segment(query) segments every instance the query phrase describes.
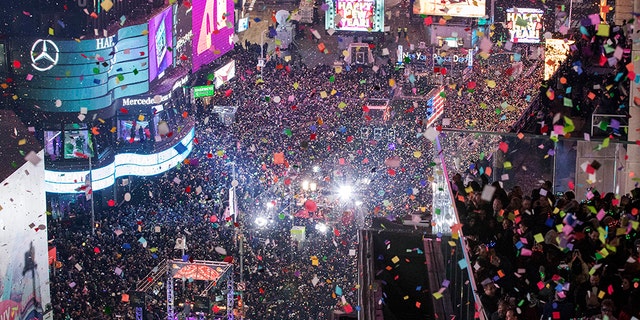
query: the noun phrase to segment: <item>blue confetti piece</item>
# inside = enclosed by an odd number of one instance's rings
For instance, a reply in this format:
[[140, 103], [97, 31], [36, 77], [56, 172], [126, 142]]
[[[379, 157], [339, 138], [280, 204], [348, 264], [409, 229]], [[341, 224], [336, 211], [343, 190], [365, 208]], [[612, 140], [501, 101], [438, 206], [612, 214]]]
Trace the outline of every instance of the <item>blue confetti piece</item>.
[[468, 265], [465, 259], [462, 259], [458, 261], [458, 266], [459, 264], [460, 269], [466, 269]]
[[545, 225], [551, 228], [552, 226], [553, 228], [554, 223], [554, 219], [552, 218], [548, 218], [545, 223]]

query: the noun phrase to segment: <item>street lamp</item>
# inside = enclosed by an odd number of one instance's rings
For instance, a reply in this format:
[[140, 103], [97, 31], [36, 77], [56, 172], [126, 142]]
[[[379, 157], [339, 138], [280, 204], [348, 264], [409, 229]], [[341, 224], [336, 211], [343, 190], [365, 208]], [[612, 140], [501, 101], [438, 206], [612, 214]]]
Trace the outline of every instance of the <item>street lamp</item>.
[[260, 68], [260, 77], [262, 78], [263, 73], [263, 69], [265, 65], [264, 45], [265, 43], [264, 36], [267, 31], [268, 33], [268, 29], [261, 31], [261, 45], [260, 43], [261, 51], [261, 55], [259, 60], [258, 65]]

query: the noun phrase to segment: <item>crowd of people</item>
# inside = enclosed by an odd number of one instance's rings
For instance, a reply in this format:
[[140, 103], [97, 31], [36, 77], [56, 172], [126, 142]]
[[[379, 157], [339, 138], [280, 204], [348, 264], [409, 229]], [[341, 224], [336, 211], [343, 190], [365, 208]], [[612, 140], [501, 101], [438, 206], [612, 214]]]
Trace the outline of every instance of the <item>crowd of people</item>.
[[[407, 80], [393, 63], [373, 68], [369, 66], [306, 66], [298, 54], [286, 58], [275, 53], [260, 71], [254, 66], [261, 48], [253, 44], [243, 48], [238, 46], [230, 53], [236, 64], [236, 77], [219, 90], [208, 105], [197, 101], [191, 114], [196, 120], [196, 139], [192, 153], [183, 164], [161, 176], [144, 179], [132, 193], [132, 199], [98, 212], [96, 234], [92, 236], [89, 224], [77, 218], [78, 222], [50, 220], [50, 240], [57, 248], [59, 262], [50, 282], [55, 319], [92, 319], [133, 318], [134, 311], [124, 298], [157, 266], [170, 259], [227, 261], [237, 266], [242, 245], [244, 270], [234, 266], [236, 280], [241, 272], [247, 284], [242, 297], [247, 319], [327, 319], [334, 310], [349, 312], [357, 308], [356, 294], [358, 270], [353, 252], [358, 246], [356, 231], [364, 217], [378, 216], [393, 219], [429, 207], [436, 155], [425, 122], [426, 107], [422, 101], [394, 99], [394, 85]], [[489, 181], [480, 179], [467, 185], [453, 177], [455, 192], [466, 199], [457, 205], [462, 215], [466, 240], [475, 247], [472, 264], [482, 288], [483, 309], [500, 319], [510, 312], [529, 320], [532, 313], [563, 320], [570, 316], [593, 316], [608, 308], [623, 320], [625, 315], [638, 315], [634, 275], [639, 247], [634, 249], [639, 194], [618, 199], [595, 194], [589, 202], [577, 203], [571, 191], [556, 199], [547, 183], [527, 196], [518, 187], [507, 193], [495, 183], [496, 191], [490, 199], [481, 200], [482, 189]], [[449, 127], [507, 131], [532, 96], [541, 66], [527, 63], [522, 67], [509, 57], [501, 62], [498, 74], [488, 75], [481, 65], [469, 81], [447, 86], [444, 118], [450, 119]], [[462, 164], [477, 160], [478, 152], [490, 152], [495, 140], [461, 141], [454, 134], [449, 142]], [[202, 284], [192, 279], [175, 279], [176, 304], [181, 317], [187, 316], [188, 306], [202, 290]], [[149, 318], [166, 318], [166, 279], [153, 279], [158, 282], [147, 293], [146, 311]], [[224, 126], [213, 111], [213, 106], [238, 106], [235, 123]], [[235, 179], [240, 216], [231, 216], [228, 202], [231, 185]], [[389, 112], [380, 114], [366, 105], [369, 99], [389, 99]], [[300, 242], [293, 240], [290, 231], [293, 226], [306, 226], [306, 239]], [[352, 186], [356, 199], [341, 199], [338, 189], [344, 185]], [[302, 190], [303, 180], [317, 181], [317, 191]], [[174, 243], [184, 235], [187, 241], [184, 257]], [[267, 226], [254, 224], [256, 217], [265, 217]], [[224, 288], [213, 289], [212, 299], [222, 295]], [[591, 211], [605, 213], [594, 220]], [[559, 223], [572, 229], [555, 229]], [[220, 309], [225, 303], [215, 302]]]
[[[457, 206], [464, 225], [462, 229], [470, 249], [471, 261], [482, 305], [487, 315], [492, 319], [631, 319], [640, 317], [640, 290], [640, 238], [638, 234], [638, 211], [640, 207], [640, 189], [636, 188], [620, 198], [612, 193], [601, 194], [594, 188], [588, 201], [577, 202], [574, 190], [555, 195], [549, 180], [527, 193], [519, 185], [509, 190], [502, 189], [499, 183], [490, 184], [487, 178], [466, 182], [459, 173], [453, 178], [452, 187], [458, 200]], [[487, 185], [495, 188], [491, 196], [483, 196], [482, 192]]]

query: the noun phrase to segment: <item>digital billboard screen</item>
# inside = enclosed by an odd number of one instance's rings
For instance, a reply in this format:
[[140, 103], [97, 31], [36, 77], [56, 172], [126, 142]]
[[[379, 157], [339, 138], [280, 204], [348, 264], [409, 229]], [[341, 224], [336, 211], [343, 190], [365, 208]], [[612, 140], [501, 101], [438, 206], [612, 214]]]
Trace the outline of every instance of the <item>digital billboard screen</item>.
[[175, 64], [178, 65], [188, 64], [190, 67], [192, 55], [192, 40], [193, 36], [192, 25], [192, 7], [181, 3], [174, 6], [174, 20], [173, 18], [174, 26], [174, 34], [173, 36], [174, 40], [173, 49]]
[[152, 81], [158, 77], [167, 67], [173, 63], [173, 56], [171, 47], [173, 44], [172, 29], [173, 31], [173, 17], [172, 8], [170, 7], [154, 17], [149, 22], [149, 80]]
[[426, 15], [447, 16], [470, 17], [481, 17], [485, 16], [486, 6], [486, 0], [474, 0], [470, 1], [466, 0], [416, 0], [414, 3], [413, 12], [416, 14]]
[[192, 50], [192, 69], [195, 73], [202, 66], [208, 64], [232, 49], [233, 49], [234, 21], [234, 4], [233, 0], [205, 0], [192, 2], [192, 27], [193, 31]]
[[89, 112], [109, 107], [116, 98], [137, 95], [148, 91], [149, 87], [148, 68], [149, 64], [148, 37], [148, 23], [120, 28], [116, 34], [101, 38], [81, 40], [35, 39], [24, 39], [11, 48], [10, 54], [15, 60], [24, 61], [19, 68], [14, 68], [16, 89], [24, 107], [34, 106], [41, 111], [52, 112], [79, 112], [84, 108]]
[[506, 13], [507, 21], [507, 28], [509, 31], [510, 37], [510, 41], [516, 43], [539, 43], [543, 25], [542, 23], [543, 11], [539, 9], [523, 8], [509, 8]]
[[235, 77], [236, 70], [235, 65], [235, 60], [231, 61], [214, 72], [215, 80], [215, 88], [218, 88], [229, 81], [230, 80]]
[[333, 29], [339, 31], [357, 31], [380, 32], [384, 31], [384, 0], [332, 0], [327, 2], [328, 8], [326, 11], [325, 24], [326, 29]]

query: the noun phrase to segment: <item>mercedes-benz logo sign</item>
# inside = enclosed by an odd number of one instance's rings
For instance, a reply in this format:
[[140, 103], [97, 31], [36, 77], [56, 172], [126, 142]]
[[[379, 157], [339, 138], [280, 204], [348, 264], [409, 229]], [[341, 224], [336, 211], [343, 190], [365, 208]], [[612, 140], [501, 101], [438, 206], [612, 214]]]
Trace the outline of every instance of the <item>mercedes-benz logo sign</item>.
[[31, 56], [32, 64], [33, 68], [39, 71], [45, 71], [49, 70], [55, 66], [58, 62], [59, 58], [59, 50], [56, 44], [51, 40], [39, 39], [33, 43], [30, 54]]

